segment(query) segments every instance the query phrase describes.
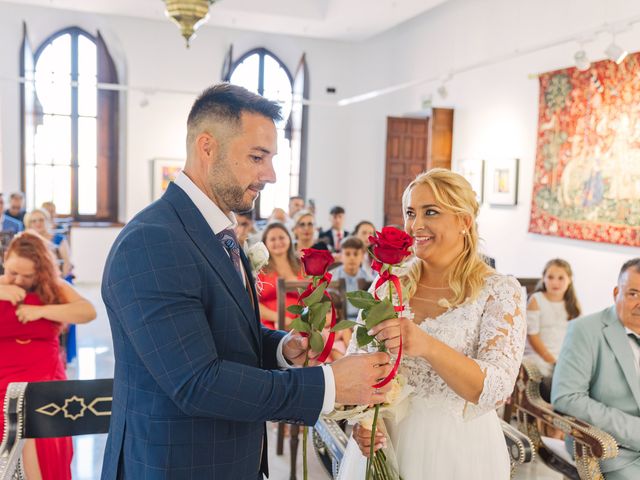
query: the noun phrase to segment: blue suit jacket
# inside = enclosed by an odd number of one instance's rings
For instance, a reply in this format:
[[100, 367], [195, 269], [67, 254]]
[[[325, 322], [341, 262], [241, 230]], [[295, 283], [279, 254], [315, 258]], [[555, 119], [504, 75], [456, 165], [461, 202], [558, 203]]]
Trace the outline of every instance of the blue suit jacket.
[[[259, 323], [258, 304], [250, 273], [250, 297], [225, 250], [193, 203], [182, 189], [171, 183], [164, 196], [134, 217], [117, 238], [106, 261], [102, 289], [112, 331], [115, 357], [115, 373], [112, 415], [101, 479], [256, 479], [267, 473], [265, 420], [279, 420], [314, 425], [321, 410], [324, 394], [324, 376], [320, 367], [277, 371], [276, 348], [284, 333], [263, 328]], [[242, 254], [245, 270], [250, 272], [246, 257]]]

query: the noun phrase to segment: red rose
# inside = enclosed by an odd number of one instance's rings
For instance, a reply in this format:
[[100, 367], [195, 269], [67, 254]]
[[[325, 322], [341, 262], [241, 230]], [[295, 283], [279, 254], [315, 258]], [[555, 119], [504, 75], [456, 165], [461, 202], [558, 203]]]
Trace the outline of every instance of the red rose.
[[396, 265], [402, 262], [404, 258], [411, 254], [409, 248], [413, 243], [413, 238], [405, 232], [394, 227], [384, 227], [381, 232], [376, 232], [376, 236], [369, 237], [372, 252], [375, 258], [380, 262], [391, 265]]
[[302, 249], [302, 261], [304, 268], [306, 274], [312, 276], [324, 276], [329, 266], [334, 263], [334, 259], [331, 253], [327, 250], [309, 249]]

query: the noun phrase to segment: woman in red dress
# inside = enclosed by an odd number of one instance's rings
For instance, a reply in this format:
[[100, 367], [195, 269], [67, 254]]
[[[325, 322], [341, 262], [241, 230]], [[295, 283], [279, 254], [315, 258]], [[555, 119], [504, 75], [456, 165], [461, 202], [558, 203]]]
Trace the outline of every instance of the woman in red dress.
[[[288, 280], [299, 280], [303, 278], [301, 264], [295, 253], [291, 237], [286, 227], [280, 223], [271, 223], [265, 229], [262, 240], [269, 251], [269, 263], [257, 277], [257, 282], [259, 286], [259, 305], [262, 324], [274, 330], [277, 326], [277, 278], [284, 278]], [[289, 292], [286, 296], [285, 307], [296, 304], [298, 295], [296, 292]], [[286, 319], [293, 319], [293, 315], [287, 312]]]
[[[8, 384], [12, 382], [24, 382], [58, 380], [66, 380], [64, 365], [59, 348], [59, 333], [64, 324], [77, 324], [89, 322], [95, 318], [96, 313], [91, 303], [82, 297], [67, 283], [61, 279], [55, 260], [44, 239], [35, 233], [24, 232], [14, 237], [7, 250], [4, 263], [5, 273], [0, 278], [0, 399], [4, 400]], [[26, 440], [23, 451], [23, 464], [28, 479], [59, 480], [71, 479], [70, 467], [73, 451], [71, 437], [59, 438]], [[4, 418], [0, 415], [0, 432], [4, 432]]]

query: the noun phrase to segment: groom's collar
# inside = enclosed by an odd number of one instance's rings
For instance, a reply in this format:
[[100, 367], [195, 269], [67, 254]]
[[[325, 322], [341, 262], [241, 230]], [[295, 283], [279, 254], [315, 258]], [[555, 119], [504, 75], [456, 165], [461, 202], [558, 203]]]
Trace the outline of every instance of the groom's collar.
[[227, 216], [210, 198], [209, 199], [182, 170], [175, 178], [174, 183], [183, 190], [194, 204], [198, 210], [203, 216], [215, 235], [226, 229], [234, 229], [237, 225], [237, 220], [232, 212]]

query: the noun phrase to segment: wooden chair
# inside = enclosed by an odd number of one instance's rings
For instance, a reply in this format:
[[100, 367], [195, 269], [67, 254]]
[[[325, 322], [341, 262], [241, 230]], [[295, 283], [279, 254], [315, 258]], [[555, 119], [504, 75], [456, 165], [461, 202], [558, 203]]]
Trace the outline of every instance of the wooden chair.
[[518, 282], [526, 289], [527, 299], [534, 292], [536, 287], [538, 283], [541, 279], [532, 277], [521, 277], [517, 278]]
[[[313, 430], [313, 447], [321, 464], [332, 478], [336, 477], [345, 451], [348, 439], [346, 434], [334, 420], [320, 418]], [[502, 428], [510, 458], [511, 466], [511, 478], [513, 478], [518, 465], [531, 462], [534, 457], [534, 449], [531, 440], [512, 426], [502, 420]]]
[[[309, 281], [287, 281], [278, 277], [277, 286], [277, 311], [278, 317], [277, 326], [279, 330], [286, 330], [285, 320], [286, 308], [286, 294], [290, 292], [297, 292], [301, 289], [305, 289], [308, 285]], [[334, 303], [336, 309], [337, 321], [346, 319], [346, 285], [344, 279], [330, 282], [327, 289]], [[297, 454], [299, 441], [300, 425], [289, 424], [290, 446], [290, 463], [291, 467], [290, 472], [290, 480], [296, 480], [296, 476]], [[276, 451], [277, 455], [282, 455], [284, 450], [285, 423], [280, 422], [278, 425]]]
[[24, 474], [21, 462], [22, 449], [26, 439], [60, 437], [102, 433], [108, 432], [111, 413], [113, 379], [100, 379], [98, 380], [82, 380], [39, 382], [18, 382], [9, 384], [4, 403], [5, 431], [0, 448], [0, 480], [23, 479]]
[[[570, 479], [597, 480], [605, 479], [600, 469], [599, 461], [616, 457], [618, 453], [617, 441], [609, 434], [581, 420], [554, 411], [551, 405], [542, 399], [540, 392], [542, 376], [534, 363], [525, 359], [522, 364], [516, 384], [514, 399], [514, 404], [519, 430], [527, 435], [532, 441], [539, 456], [547, 466]], [[568, 453], [562, 441], [543, 437], [538, 428], [538, 421], [560, 430], [574, 438], [574, 461]]]

